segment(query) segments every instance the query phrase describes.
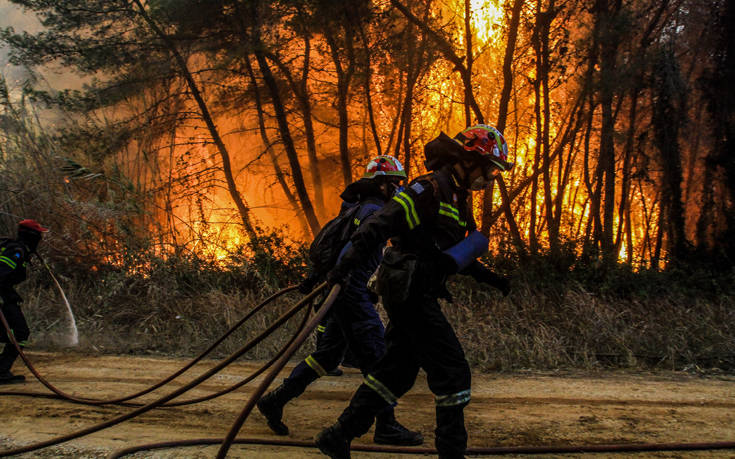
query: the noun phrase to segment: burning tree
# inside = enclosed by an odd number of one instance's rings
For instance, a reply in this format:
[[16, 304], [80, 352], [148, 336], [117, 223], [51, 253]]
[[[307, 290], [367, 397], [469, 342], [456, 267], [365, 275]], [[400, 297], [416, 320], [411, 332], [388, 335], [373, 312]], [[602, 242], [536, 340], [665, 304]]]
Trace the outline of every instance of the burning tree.
[[[731, 127], [732, 90], [726, 83], [732, 71], [732, 52], [726, 25], [733, 9], [727, 2], [574, 0], [504, 1], [385, 1], [285, 0], [276, 2], [132, 0], [47, 2], [12, 0], [40, 18], [44, 30], [33, 35], [4, 29], [1, 39], [10, 46], [13, 62], [35, 68], [53, 63], [75, 71], [87, 82], [82, 91], [41, 91], [28, 86], [26, 93], [64, 110], [71, 122], [55, 133], [63, 155], [110, 178], [116, 170], [130, 181], [145, 211], [135, 223], [154, 232], [162, 245], [190, 250], [216, 238], [256, 238], [257, 228], [299, 219], [290, 233], [307, 240], [336, 210], [338, 189], [358, 175], [364, 160], [378, 153], [396, 154], [413, 176], [424, 172], [419, 148], [442, 130], [451, 134], [470, 123], [496, 123], [511, 143], [517, 166], [507, 179], [475, 199], [478, 220], [499, 246], [508, 239], [520, 254], [548, 254], [562, 266], [580, 258], [657, 268], [671, 261], [687, 261], [697, 252], [732, 260], [733, 197], [729, 151]], [[509, 231], [492, 231], [497, 224]]]

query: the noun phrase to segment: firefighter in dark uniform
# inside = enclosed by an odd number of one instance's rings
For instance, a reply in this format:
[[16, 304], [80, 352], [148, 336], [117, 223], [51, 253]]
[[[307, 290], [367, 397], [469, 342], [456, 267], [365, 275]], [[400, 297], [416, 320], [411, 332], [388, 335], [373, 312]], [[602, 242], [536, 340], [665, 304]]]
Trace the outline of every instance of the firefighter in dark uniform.
[[[336, 423], [318, 434], [316, 441], [321, 451], [333, 458], [350, 458], [350, 441], [368, 432], [376, 412], [394, 404], [413, 386], [420, 367], [425, 370], [430, 390], [435, 394], [436, 414], [435, 444], [441, 458], [463, 458], [467, 443], [463, 410], [470, 400], [471, 373], [462, 348], [450, 324], [442, 313], [437, 298], [450, 297], [445, 287], [446, 277], [458, 271], [500, 289], [506, 295], [510, 284], [475, 259], [487, 250], [487, 239], [477, 231], [468, 200], [470, 190], [484, 189], [499, 172], [509, 170], [513, 165], [507, 162], [508, 147], [501, 133], [489, 125], [476, 125], [461, 132], [453, 139], [443, 133], [425, 146], [426, 166], [430, 173], [415, 180], [358, 229], [351, 238], [352, 245], [329, 275], [330, 284], [343, 283], [350, 268], [390, 238], [391, 243], [376, 274], [377, 288], [390, 319], [386, 335], [387, 352], [365, 379]], [[484, 248], [475, 245], [477, 238], [484, 239]]]
[[[42, 238], [42, 234], [48, 230], [34, 220], [27, 219], [19, 222], [17, 239], [7, 239], [0, 244], [0, 298], [2, 302], [1, 311], [9, 325], [15, 339], [21, 347], [25, 346], [30, 333], [27, 323], [20, 306], [23, 300], [13, 287], [26, 279], [26, 270], [30, 257], [36, 250]], [[25, 377], [21, 375], [14, 375], [10, 370], [18, 355], [18, 351], [11, 342], [4, 327], [0, 325], [0, 342], [5, 343], [3, 351], [0, 355], [0, 384], [16, 383], [25, 381]]]
[[[324, 328], [315, 351], [298, 364], [281, 385], [266, 395], [258, 402], [257, 407], [267, 420], [269, 427], [278, 435], [287, 435], [289, 430], [282, 420], [284, 406], [291, 400], [301, 395], [309, 385], [335, 368], [342, 360], [348, 346], [360, 368], [366, 375], [385, 352], [384, 327], [373, 303], [374, 296], [369, 293], [366, 286], [368, 279], [381, 261], [382, 245], [370, 252], [354, 267], [345, 286], [331, 310], [327, 321], [320, 324]], [[363, 178], [349, 185], [340, 196], [343, 200], [341, 215], [351, 206], [360, 206], [355, 211], [350, 232], [364, 223], [368, 217], [381, 208], [393, 195], [406, 175], [401, 163], [392, 156], [385, 155], [374, 158], [368, 165]], [[424, 442], [420, 433], [409, 431], [396, 420], [392, 406], [373, 414], [376, 420], [375, 443], [396, 445], [417, 445]], [[316, 276], [312, 275], [300, 287], [301, 293], [308, 293], [316, 283]]]

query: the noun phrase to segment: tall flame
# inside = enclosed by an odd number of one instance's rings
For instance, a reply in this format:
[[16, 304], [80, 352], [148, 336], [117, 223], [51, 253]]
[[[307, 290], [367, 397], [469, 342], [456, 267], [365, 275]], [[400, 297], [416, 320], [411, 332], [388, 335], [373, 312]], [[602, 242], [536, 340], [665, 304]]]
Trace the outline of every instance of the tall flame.
[[501, 38], [499, 32], [503, 16], [503, 12], [498, 0], [470, 0], [470, 4], [472, 12], [471, 22], [475, 33], [475, 39], [479, 41], [478, 46]]

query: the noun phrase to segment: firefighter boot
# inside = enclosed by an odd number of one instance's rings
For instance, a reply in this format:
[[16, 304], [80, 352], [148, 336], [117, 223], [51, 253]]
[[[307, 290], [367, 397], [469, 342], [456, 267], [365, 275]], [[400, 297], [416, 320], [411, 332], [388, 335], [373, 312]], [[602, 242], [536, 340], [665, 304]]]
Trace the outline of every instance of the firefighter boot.
[[327, 372], [327, 376], [331, 376], [338, 377], [343, 375], [343, 370], [338, 367], [335, 367], [335, 368]]
[[414, 446], [423, 444], [423, 436], [418, 432], [411, 431], [398, 422], [395, 417], [393, 407], [389, 407], [376, 416], [376, 424], [374, 436], [374, 442], [377, 444], [383, 444], [401, 446]]
[[25, 382], [25, 377], [21, 375], [14, 375], [10, 370], [18, 355], [16, 348], [10, 343], [6, 343], [2, 353], [0, 353], [0, 384], [8, 384]]
[[377, 408], [382, 400], [373, 390], [368, 388], [363, 384], [359, 388], [348, 406], [339, 417], [336, 423], [320, 432], [316, 438], [316, 444], [323, 453], [334, 459], [350, 459], [350, 446], [352, 439], [361, 436], [369, 430], [375, 419]]
[[316, 437], [315, 442], [321, 452], [333, 459], [350, 459], [350, 445], [352, 437], [346, 435], [340, 422], [338, 420], [335, 424], [321, 431]]
[[25, 382], [25, 377], [22, 375], [16, 375], [8, 371], [0, 373], [0, 385], [10, 384], [23, 383]]
[[271, 392], [265, 395], [258, 401], [257, 406], [259, 410], [266, 419], [269, 427], [276, 435], [284, 436], [289, 434], [289, 429], [282, 421], [284, 406], [292, 399], [301, 394], [303, 390], [298, 391], [293, 385], [285, 382]]
[[463, 411], [466, 403], [452, 406], [436, 406], [436, 413], [435, 445], [438, 451], [438, 455], [440, 459], [463, 459], [466, 450], [468, 437], [464, 422], [464, 416]]

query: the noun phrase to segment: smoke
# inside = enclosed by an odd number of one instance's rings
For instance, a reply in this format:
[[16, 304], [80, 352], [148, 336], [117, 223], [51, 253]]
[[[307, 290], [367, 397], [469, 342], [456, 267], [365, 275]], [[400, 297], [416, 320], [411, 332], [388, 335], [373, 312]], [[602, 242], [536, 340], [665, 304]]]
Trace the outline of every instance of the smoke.
[[[0, 28], [12, 27], [17, 32], [25, 31], [30, 33], [38, 31], [42, 27], [35, 16], [27, 14], [19, 7], [11, 4], [6, 0], [0, 0]], [[9, 49], [4, 45], [0, 44], [0, 74], [6, 81], [12, 95], [18, 93], [23, 84], [30, 76], [30, 74], [27, 69], [13, 65], [9, 61]]]
[[[24, 11], [24, 9], [5, 0], [0, 0], [0, 28], [12, 27], [16, 33], [27, 32], [31, 34], [42, 31], [43, 27], [40, 21], [33, 13]], [[83, 80], [61, 68], [52, 66], [34, 69], [36, 83], [46, 90], [67, 88], [72, 89], [77, 89], [81, 87]], [[16, 66], [9, 62], [10, 50], [4, 44], [0, 44], [0, 74], [7, 82], [11, 95], [18, 96], [24, 84], [34, 76], [28, 68]]]

